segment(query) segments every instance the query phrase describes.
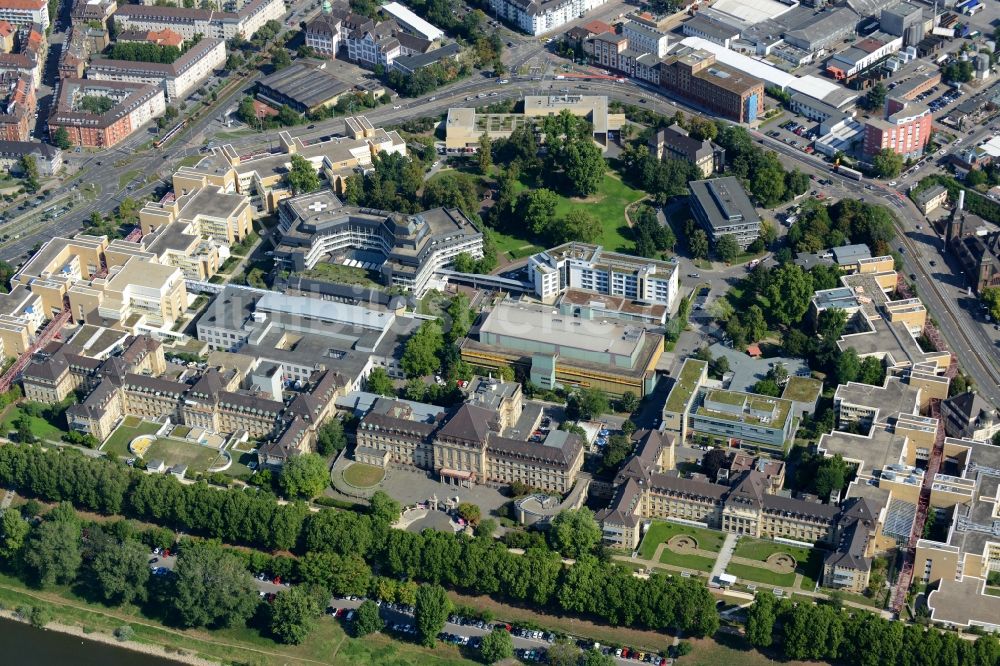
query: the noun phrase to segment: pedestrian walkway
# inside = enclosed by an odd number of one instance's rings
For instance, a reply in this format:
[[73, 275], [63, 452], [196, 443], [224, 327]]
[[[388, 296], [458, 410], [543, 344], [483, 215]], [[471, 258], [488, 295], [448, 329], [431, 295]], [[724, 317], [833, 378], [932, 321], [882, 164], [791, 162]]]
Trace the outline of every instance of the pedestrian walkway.
[[709, 577], [710, 582], [717, 580], [725, 571], [732, 557], [737, 541], [737, 535], [731, 533], [727, 533], [723, 544]]

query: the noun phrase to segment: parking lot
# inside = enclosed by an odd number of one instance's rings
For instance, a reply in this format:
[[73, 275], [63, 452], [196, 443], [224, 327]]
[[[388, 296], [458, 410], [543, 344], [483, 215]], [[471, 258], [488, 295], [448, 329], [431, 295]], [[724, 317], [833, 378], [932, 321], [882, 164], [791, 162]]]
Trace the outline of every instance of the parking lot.
[[[547, 661], [547, 649], [558, 639], [554, 633], [500, 622], [491, 622], [451, 615], [437, 639], [474, 650], [479, 650], [483, 636], [496, 628], [507, 630], [512, 634], [516, 657], [527, 663], [542, 663]], [[622, 666], [642, 663], [656, 665], [672, 663], [670, 659], [658, 654], [628, 647], [604, 646], [587, 640], [568, 637], [583, 650], [595, 649], [611, 657]], [[412, 606], [377, 601], [382, 618], [386, 623], [384, 632], [404, 640], [417, 637]], [[334, 599], [326, 613], [346, 624], [353, 620], [353, 611], [365, 600], [355, 597], [343, 599]]]

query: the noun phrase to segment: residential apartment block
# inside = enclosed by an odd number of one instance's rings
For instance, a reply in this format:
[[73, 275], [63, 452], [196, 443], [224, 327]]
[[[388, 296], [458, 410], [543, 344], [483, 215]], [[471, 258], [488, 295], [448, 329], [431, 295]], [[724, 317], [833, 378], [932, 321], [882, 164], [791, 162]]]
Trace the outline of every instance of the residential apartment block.
[[0, 130], [0, 140], [7, 142], [26, 142], [30, 140], [34, 122], [33, 116], [37, 107], [35, 87], [29, 74], [12, 72], [2, 72], [0, 76]]
[[235, 12], [183, 7], [127, 4], [118, 6], [114, 14], [114, 19], [121, 29], [157, 31], [168, 28], [188, 41], [199, 34], [206, 38], [214, 38], [228, 40], [237, 37], [249, 39], [269, 20], [282, 21], [287, 9], [283, 0], [238, 0], [234, 4], [238, 8]]
[[25, 25], [38, 24], [43, 32], [49, 25], [48, 3], [44, 0], [0, 0], [0, 19], [15, 25]]
[[528, 34], [539, 35], [552, 31], [582, 16], [587, 12], [604, 4], [604, 0], [490, 0], [490, 7], [494, 13]]
[[87, 69], [87, 79], [122, 81], [162, 86], [167, 102], [174, 102], [185, 99], [196, 87], [216, 70], [223, 68], [226, 60], [225, 42], [221, 39], [205, 38], [190, 48], [173, 63], [167, 64], [95, 58]]
[[[101, 81], [67, 78], [60, 81], [53, 113], [48, 122], [50, 133], [60, 128], [66, 129], [73, 144], [84, 147], [105, 148], [116, 145], [145, 124], [162, 115], [165, 109], [165, 94], [162, 87], [147, 84], [116, 81]], [[96, 113], [79, 106], [84, 98], [103, 97], [111, 100], [113, 104], [109, 110], [103, 113]]]
[[528, 261], [528, 280], [533, 283], [535, 296], [547, 303], [553, 302], [568, 289], [580, 290], [621, 297], [646, 303], [663, 305], [670, 309], [674, 306], [679, 286], [679, 269], [677, 264], [606, 251], [601, 246], [577, 242], [571, 242], [531, 256]]

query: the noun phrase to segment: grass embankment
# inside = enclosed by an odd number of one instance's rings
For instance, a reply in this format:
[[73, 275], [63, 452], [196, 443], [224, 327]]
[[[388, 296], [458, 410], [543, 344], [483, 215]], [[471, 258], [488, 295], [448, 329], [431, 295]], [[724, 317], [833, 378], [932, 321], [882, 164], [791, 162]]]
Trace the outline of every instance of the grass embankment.
[[225, 663], [249, 663], [266, 665], [319, 664], [369, 666], [373, 664], [456, 666], [473, 663], [463, 658], [454, 646], [439, 643], [433, 650], [394, 640], [382, 635], [372, 635], [359, 640], [348, 636], [338, 622], [328, 616], [319, 619], [309, 637], [303, 644], [296, 646], [278, 644], [249, 628], [225, 629], [215, 631], [174, 629], [140, 615], [135, 607], [109, 608], [88, 602], [75, 595], [67, 588], [58, 587], [43, 591], [29, 589], [15, 579], [0, 574], [0, 601], [10, 609], [21, 605], [43, 606], [51, 610], [53, 621], [83, 628], [85, 633], [99, 632], [109, 634], [126, 623], [134, 629], [136, 642], [164, 647], [169, 654], [190, 655]]

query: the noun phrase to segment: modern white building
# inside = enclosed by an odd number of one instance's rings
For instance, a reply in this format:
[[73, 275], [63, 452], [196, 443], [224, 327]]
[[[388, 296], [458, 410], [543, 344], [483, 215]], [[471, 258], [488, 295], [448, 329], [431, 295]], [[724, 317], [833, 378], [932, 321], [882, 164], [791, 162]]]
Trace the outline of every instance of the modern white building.
[[490, 0], [490, 7], [497, 15], [532, 35], [538, 35], [552, 31], [604, 4], [606, 0]]
[[669, 42], [667, 32], [632, 21], [627, 21], [624, 25], [622, 34], [628, 39], [629, 48], [640, 53], [653, 53], [659, 58], [666, 56]]
[[35, 23], [40, 24], [43, 31], [49, 26], [48, 4], [46, 0], [0, 0], [0, 19], [16, 25], [25, 26]]
[[389, 2], [381, 6], [382, 10], [394, 18], [401, 27], [408, 32], [429, 41], [435, 41], [444, 37], [444, 32], [419, 16], [403, 5], [397, 2]]
[[567, 289], [575, 289], [662, 305], [672, 310], [679, 288], [679, 267], [673, 263], [605, 251], [601, 246], [577, 242], [571, 242], [529, 257], [528, 265], [529, 281], [533, 282], [535, 295], [545, 302], [552, 302]]

